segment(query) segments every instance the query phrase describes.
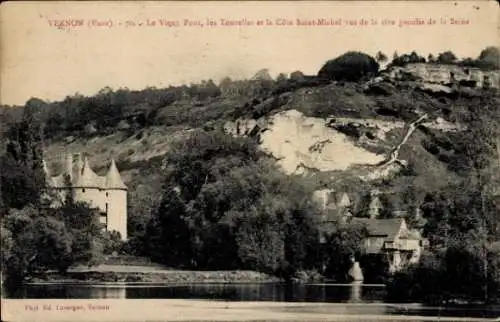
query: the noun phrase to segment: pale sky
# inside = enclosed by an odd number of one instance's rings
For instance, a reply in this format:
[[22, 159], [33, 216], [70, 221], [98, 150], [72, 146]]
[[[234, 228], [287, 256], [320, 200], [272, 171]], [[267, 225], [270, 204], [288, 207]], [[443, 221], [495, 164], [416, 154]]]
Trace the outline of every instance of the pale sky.
[[[494, 1], [445, 1], [304, 2], [182, 2], [49, 2], [3, 3], [1, 7], [0, 44], [1, 61], [0, 104], [24, 104], [31, 96], [54, 102], [77, 92], [86, 95], [93, 95], [104, 87], [138, 89], [153, 86], [159, 87], [194, 82], [210, 78], [217, 82], [224, 76], [235, 78], [250, 77], [261, 68], [269, 68], [272, 74], [300, 70], [307, 74], [316, 74], [324, 62], [349, 50], [358, 50], [374, 55], [379, 49], [391, 57], [394, 52], [402, 53], [414, 50], [426, 56], [450, 49], [460, 57], [476, 57], [483, 48], [500, 43], [499, 20], [499, 5]], [[343, 19], [342, 26], [276, 26], [276, 20], [280, 18], [285, 18], [296, 23], [296, 19]], [[230, 27], [219, 24], [221, 19], [271, 20], [274, 26]], [[66, 19], [84, 19], [85, 26], [68, 29], [50, 27], [49, 20]], [[208, 17], [218, 22], [218, 27], [182, 27], [184, 18], [205, 22]], [[398, 27], [399, 20], [411, 20], [416, 18], [437, 20], [435, 25]], [[362, 19], [379, 21], [377, 26], [347, 26], [344, 20], [357, 20]], [[92, 19], [113, 21], [113, 27], [91, 27], [87, 25]], [[180, 27], [159, 27], [159, 19], [180, 20]], [[450, 19], [468, 19], [468, 25], [450, 25]], [[140, 27], [125, 27], [126, 20], [145, 23]], [[394, 19], [396, 26], [381, 26], [383, 18]], [[156, 22], [156, 26], [146, 26], [148, 20]], [[446, 25], [439, 24], [442, 17], [447, 21]]]

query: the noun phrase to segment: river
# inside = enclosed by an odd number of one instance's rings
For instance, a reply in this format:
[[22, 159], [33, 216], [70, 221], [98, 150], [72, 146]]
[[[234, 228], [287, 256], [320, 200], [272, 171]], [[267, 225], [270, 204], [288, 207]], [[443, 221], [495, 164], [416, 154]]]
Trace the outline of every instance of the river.
[[366, 314], [418, 316], [433, 316], [471, 318], [493, 318], [500, 317], [500, 307], [489, 306], [461, 307], [428, 307], [417, 304], [398, 304], [385, 302], [385, 287], [381, 285], [353, 285], [321, 284], [293, 285], [266, 283], [268, 284], [195, 284], [177, 285], [173, 284], [143, 285], [126, 284], [118, 285], [38, 284], [26, 285], [4, 293], [5, 298], [16, 299], [158, 299], [208, 300], [217, 301], [242, 302], [277, 302], [318, 303], [336, 303], [339, 304], [328, 308], [334, 313], [341, 310], [343, 314]]

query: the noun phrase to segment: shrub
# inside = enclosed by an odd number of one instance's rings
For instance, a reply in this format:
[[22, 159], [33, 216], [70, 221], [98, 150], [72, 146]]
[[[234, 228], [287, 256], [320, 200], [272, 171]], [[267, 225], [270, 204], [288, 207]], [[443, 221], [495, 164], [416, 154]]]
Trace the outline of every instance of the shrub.
[[115, 231], [110, 232], [106, 231], [103, 235], [104, 249], [104, 253], [107, 254], [119, 253], [122, 251], [123, 245], [124, 244], [121, 240], [121, 237], [119, 232]]
[[379, 65], [374, 58], [366, 54], [359, 52], [348, 52], [325, 63], [318, 73], [319, 77], [331, 80], [358, 81], [366, 77], [370, 77], [376, 75], [379, 69]]
[[395, 56], [392, 61], [391, 64], [393, 66], [404, 66], [411, 63], [425, 63], [426, 59], [423, 57], [419, 55], [414, 51], [408, 54], [404, 54], [400, 56]]
[[451, 64], [456, 62], [457, 61], [457, 57], [456, 56], [453, 52], [449, 51], [445, 51], [447, 52], [440, 53], [437, 58], [437, 62], [439, 63], [446, 64]]

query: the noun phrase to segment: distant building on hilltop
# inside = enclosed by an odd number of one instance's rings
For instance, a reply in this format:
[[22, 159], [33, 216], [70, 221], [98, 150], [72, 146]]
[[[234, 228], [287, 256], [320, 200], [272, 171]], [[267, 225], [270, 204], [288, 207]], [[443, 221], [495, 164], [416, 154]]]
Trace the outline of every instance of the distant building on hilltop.
[[[99, 211], [99, 221], [107, 231], [116, 231], [120, 233], [122, 240], [127, 240], [127, 188], [123, 181], [114, 161], [112, 160], [106, 176], [98, 176], [91, 168], [86, 157], [82, 160], [81, 154], [67, 156], [65, 166], [62, 173], [57, 176], [52, 177], [44, 160], [44, 167], [48, 187], [57, 191], [59, 196], [62, 199], [66, 197], [68, 192], [71, 192], [75, 201], [84, 202], [88, 203], [93, 208]], [[54, 202], [53, 206], [57, 206]]]

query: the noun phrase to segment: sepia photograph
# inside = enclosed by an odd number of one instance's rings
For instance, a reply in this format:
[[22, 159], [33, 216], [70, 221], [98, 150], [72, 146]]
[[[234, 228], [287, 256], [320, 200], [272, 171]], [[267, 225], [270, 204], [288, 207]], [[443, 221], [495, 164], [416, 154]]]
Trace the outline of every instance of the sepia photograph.
[[448, 1], [11, 1], [0, 5], [0, 177], [1, 321], [500, 321], [500, 7], [498, 1]]

